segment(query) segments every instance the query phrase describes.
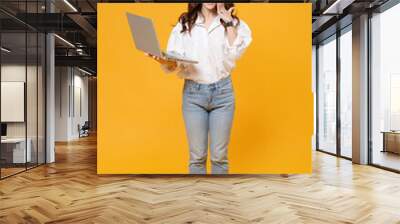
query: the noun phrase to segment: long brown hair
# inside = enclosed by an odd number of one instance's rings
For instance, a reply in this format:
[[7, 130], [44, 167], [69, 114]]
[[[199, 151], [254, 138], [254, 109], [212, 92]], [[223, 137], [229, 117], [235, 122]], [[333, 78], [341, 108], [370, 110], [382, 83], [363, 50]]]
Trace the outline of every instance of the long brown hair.
[[[179, 24], [180, 22], [182, 26], [182, 30], [181, 32], [183, 33], [187, 31], [190, 33], [191, 30], [197, 19], [199, 11], [200, 13], [202, 8], [202, 3], [188, 3], [188, 11], [181, 14], [181, 15], [178, 20]], [[233, 7], [234, 7], [234, 3], [224, 3], [224, 6], [226, 10], [228, 10]], [[235, 15], [234, 15], [232, 11], [232, 17], [239, 22], [239, 18]], [[225, 23], [221, 18], [221, 24], [225, 26]]]

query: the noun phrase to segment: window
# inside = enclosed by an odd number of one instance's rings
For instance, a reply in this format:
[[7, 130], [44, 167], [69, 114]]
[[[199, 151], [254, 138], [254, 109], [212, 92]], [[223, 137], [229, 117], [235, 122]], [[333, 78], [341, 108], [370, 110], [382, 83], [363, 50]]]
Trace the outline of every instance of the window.
[[324, 151], [332, 153], [336, 153], [336, 83], [336, 78], [337, 74], [336, 69], [336, 36], [334, 36], [318, 46], [318, 52], [318, 103], [318, 149]]
[[400, 31], [398, 28], [398, 21], [400, 21], [400, 5], [397, 5], [381, 13], [373, 15], [371, 22], [371, 61], [372, 70], [371, 73], [371, 128], [371, 134], [372, 146], [370, 156], [371, 162], [376, 165], [386, 167], [391, 169], [400, 170], [400, 76], [400, 65], [399, 61], [400, 55]]
[[352, 158], [352, 33], [351, 26], [350, 26], [343, 31], [340, 37], [340, 123], [340, 144], [341, 142], [340, 150], [340, 154], [345, 157]]

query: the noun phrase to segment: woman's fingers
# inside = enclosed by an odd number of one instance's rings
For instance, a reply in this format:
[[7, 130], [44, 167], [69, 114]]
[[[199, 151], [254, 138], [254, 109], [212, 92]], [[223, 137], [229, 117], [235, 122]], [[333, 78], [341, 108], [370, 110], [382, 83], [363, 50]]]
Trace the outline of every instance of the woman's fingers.
[[224, 3], [217, 3], [217, 10], [219, 14], [223, 14], [226, 10], [225, 11]]
[[235, 9], [236, 8], [232, 7], [227, 10], [226, 11], [224, 3], [217, 3], [217, 13], [224, 19], [222, 20], [228, 21], [232, 20], [231, 16]]
[[154, 55], [153, 55], [149, 53], [145, 53], [146, 56], [150, 57], [155, 60], [161, 63], [164, 61], [159, 57]]
[[161, 64], [165, 64], [171, 66], [176, 66], [176, 62], [174, 61], [169, 60], [153, 55], [149, 53], [145, 53], [145, 55], [150, 57], [153, 58], [153, 59]]
[[153, 58], [154, 60], [156, 56], [153, 55], [149, 53], [145, 52], [144, 54], [147, 56]]

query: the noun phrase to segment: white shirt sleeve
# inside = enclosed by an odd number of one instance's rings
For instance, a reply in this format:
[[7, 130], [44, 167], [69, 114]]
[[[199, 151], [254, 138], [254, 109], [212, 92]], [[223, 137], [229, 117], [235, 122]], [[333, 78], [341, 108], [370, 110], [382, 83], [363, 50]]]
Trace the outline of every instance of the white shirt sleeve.
[[[179, 21], [176, 26], [173, 29], [170, 35], [168, 42], [166, 51], [169, 52], [173, 52], [180, 55], [185, 55], [183, 44], [183, 33], [181, 33], [182, 27], [181, 23]], [[185, 64], [178, 62], [177, 61], [177, 65], [178, 65], [176, 69], [172, 69], [165, 65], [161, 65], [161, 69], [166, 73], [171, 73], [177, 71], [186, 69], [185, 68]]]
[[246, 23], [242, 20], [240, 20], [240, 22], [237, 28], [237, 36], [232, 45], [229, 42], [227, 37], [226, 35], [225, 41], [224, 52], [227, 57], [233, 62], [238, 59], [239, 59], [246, 49], [250, 44], [252, 41], [252, 34], [250, 29]]

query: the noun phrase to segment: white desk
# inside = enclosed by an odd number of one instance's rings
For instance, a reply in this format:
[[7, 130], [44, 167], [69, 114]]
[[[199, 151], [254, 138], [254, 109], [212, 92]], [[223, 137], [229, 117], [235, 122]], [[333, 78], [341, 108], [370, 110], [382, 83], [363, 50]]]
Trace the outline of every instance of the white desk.
[[[4, 138], [6, 139], [1, 139], [1, 141], [2, 147], [13, 147], [12, 150], [13, 151], [12, 156], [12, 163], [20, 163], [31, 162], [31, 148], [32, 142], [30, 138], [27, 138], [27, 142], [26, 153], [25, 155], [25, 138]], [[2, 148], [2, 151], [6, 151]]]

